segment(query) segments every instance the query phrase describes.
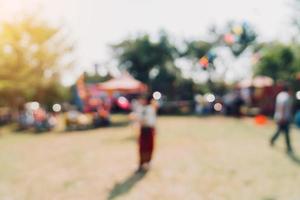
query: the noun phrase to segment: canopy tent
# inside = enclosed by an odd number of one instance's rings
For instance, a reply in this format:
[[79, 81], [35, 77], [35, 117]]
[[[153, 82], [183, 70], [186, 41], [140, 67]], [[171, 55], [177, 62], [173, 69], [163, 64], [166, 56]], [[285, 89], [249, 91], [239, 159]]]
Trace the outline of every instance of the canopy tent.
[[90, 112], [100, 107], [99, 105], [103, 104], [103, 102], [110, 102], [110, 100], [115, 101], [117, 96], [114, 94], [129, 95], [134, 95], [143, 93], [147, 92], [148, 89], [146, 85], [130, 76], [129, 74], [124, 74], [121, 76], [102, 83], [86, 83], [84, 73], [78, 80], [74, 92], [74, 101], [77, 106], [81, 111], [86, 112]]
[[274, 82], [272, 78], [265, 76], [257, 76], [257, 77], [246, 79], [243, 80], [238, 83], [238, 87], [243, 88], [247, 88], [252, 86], [258, 88], [270, 87], [271, 86], [275, 83]]
[[143, 93], [147, 91], [147, 86], [141, 82], [133, 78], [131, 75], [127, 74], [124, 74], [119, 77], [115, 78], [114, 78], [108, 81], [101, 83], [97, 84], [98, 89], [104, 91], [111, 93], [113, 92], [130, 93]]
[[280, 87], [274, 83], [273, 79], [269, 77], [265, 76], [256, 76], [256, 77], [240, 81], [237, 85], [240, 89], [242, 89], [250, 100], [248, 104], [249, 108], [259, 109], [255, 112], [259, 111], [259, 113], [267, 115], [272, 115], [274, 111], [274, 104], [276, 96], [280, 90]]

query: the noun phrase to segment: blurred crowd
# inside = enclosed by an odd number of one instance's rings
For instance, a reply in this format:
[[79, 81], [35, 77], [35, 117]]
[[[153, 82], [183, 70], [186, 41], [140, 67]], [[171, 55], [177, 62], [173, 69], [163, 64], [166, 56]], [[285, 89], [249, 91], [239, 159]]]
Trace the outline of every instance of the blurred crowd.
[[[119, 94], [110, 98], [107, 96], [102, 96], [98, 98], [90, 98], [86, 103], [83, 109], [77, 106], [68, 103], [56, 104], [49, 108], [45, 107], [38, 102], [28, 102], [19, 110], [17, 115], [13, 114], [10, 109], [4, 107], [0, 109], [0, 125], [6, 124], [12, 121], [17, 121], [19, 131], [28, 130], [32, 130], [36, 132], [41, 132], [50, 131], [57, 127], [60, 121], [64, 123], [65, 130], [84, 130], [92, 128], [105, 127], [111, 125], [111, 113], [125, 113], [129, 114], [130, 112], [138, 109], [139, 99], [137, 95], [123, 95]], [[199, 116], [206, 116], [218, 114], [237, 117], [246, 116], [272, 116], [275, 110], [275, 100], [279, 90], [275, 89], [273, 93], [268, 90], [259, 89], [259, 91], [252, 86], [247, 88], [234, 88], [221, 95], [211, 93], [203, 94], [197, 94], [192, 101], [169, 101], [158, 91], [152, 93], [153, 98], [158, 101], [158, 114], [195, 114]], [[294, 107], [293, 111], [295, 123], [300, 127], [300, 110]], [[260, 120], [263, 118], [257, 118]]]

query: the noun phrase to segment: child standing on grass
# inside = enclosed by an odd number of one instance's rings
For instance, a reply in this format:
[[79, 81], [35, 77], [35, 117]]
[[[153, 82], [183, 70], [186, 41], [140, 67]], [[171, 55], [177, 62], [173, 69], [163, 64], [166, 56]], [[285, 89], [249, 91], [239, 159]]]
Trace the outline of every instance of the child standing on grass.
[[135, 117], [138, 121], [140, 126], [139, 127], [139, 137], [138, 141], [139, 147], [139, 165], [138, 172], [141, 172], [146, 171], [149, 169], [152, 156], [154, 148], [155, 134], [155, 128], [157, 116], [156, 117], [157, 110], [157, 106], [155, 100], [151, 97], [153, 96], [147, 96], [149, 97], [144, 96], [141, 100], [142, 105], [140, 109], [139, 108], [139, 112], [135, 113]]

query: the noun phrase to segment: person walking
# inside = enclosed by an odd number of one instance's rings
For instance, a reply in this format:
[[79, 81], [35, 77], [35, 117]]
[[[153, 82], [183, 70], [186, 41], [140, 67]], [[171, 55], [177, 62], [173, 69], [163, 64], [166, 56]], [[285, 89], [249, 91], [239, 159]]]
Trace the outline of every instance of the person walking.
[[275, 109], [275, 113], [274, 118], [277, 124], [277, 130], [271, 139], [270, 143], [272, 147], [282, 132], [284, 134], [286, 143], [287, 153], [293, 153], [293, 150], [291, 145], [290, 136], [290, 124], [292, 120], [292, 106], [293, 108], [292, 90], [286, 85], [285, 85], [282, 90], [276, 97]]

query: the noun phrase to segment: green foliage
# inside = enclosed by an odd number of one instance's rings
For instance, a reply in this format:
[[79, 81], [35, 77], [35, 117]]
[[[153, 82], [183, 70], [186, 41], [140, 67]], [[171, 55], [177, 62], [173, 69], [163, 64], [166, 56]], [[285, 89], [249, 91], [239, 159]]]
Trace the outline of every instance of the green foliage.
[[161, 33], [157, 42], [152, 41], [149, 35], [143, 35], [133, 39], [128, 39], [112, 47], [115, 53], [116, 58], [119, 60], [120, 67], [129, 71], [134, 77], [150, 86], [152, 90], [158, 90], [162, 92], [170, 97], [175, 95], [175, 81], [180, 77], [180, 73], [179, 69], [175, 66], [174, 62], [175, 58], [179, 56], [177, 48], [170, 41], [166, 33]]
[[[38, 95], [46, 92], [49, 88], [55, 89], [55, 87], [61, 87], [59, 84], [60, 76], [60, 72], [70, 66], [71, 63], [66, 61], [65, 56], [71, 52], [72, 52], [72, 46], [70, 46], [62, 36], [59, 28], [53, 27], [42, 21], [41, 21], [34, 17], [26, 17], [19, 21], [11, 22], [5, 22], [0, 25], [0, 93], [2, 97], [0, 104], [15, 106], [29, 100], [44, 99]], [[50, 93], [54, 95], [49, 98], [55, 98], [55, 95], [59, 93]], [[51, 95], [46, 93], [48, 97]]]
[[47, 109], [51, 109], [51, 106], [56, 103], [59, 103], [69, 101], [71, 98], [71, 91], [69, 87], [65, 87], [58, 83], [58, 82], [54, 82], [52, 83], [38, 88], [34, 100], [41, 102], [49, 108]]
[[170, 43], [167, 34], [161, 34], [158, 42], [152, 42], [149, 35], [143, 35], [133, 39], [128, 39], [118, 44], [111, 47], [114, 49], [115, 55], [119, 61], [121, 68], [128, 70], [133, 76], [139, 80], [149, 84], [151, 83], [151, 79], [154, 79], [155, 76], [150, 73], [152, 69], [156, 69], [158, 74], [165, 73], [171, 76], [173, 69], [168, 69], [174, 66], [165, 67], [167, 63], [173, 63], [174, 57], [176, 56], [177, 52], [176, 48]]
[[245, 21], [243, 22], [229, 21], [226, 25], [226, 26], [222, 28], [218, 28], [215, 26], [212, 27], [212, 30], [210, 30], [211, 34], [215, 37], [215, 41], [213, 42], [215, 47], [222, 46], [222, 45], [227, 46], [235, 57], [239, 57], [249, 46], [253, 46], [256, 42], [257, 34], [255, 30], [252, 25]]
[[115, 57], [119, 60], [120, 68], [128, 71], [137, 79], [147, 84], [153, 91], [157, 90], [161, 92], [170, 99], [186, 99], [184, 100], [192, 99], [196, 89], [196, 84], [191, 80], [182, 78], [181, 72], [175, 64], [176, 58], [185, 57], [198, 63], [199, 58], [205, 55], [212, 46], [210, 43], [202, 41], [189, 41], [185, 42], [186, 48], [182, 51], [179, 50], [174, 43], [173, 44], [165, 32], [161, 32], [157, 41], [152, 41], [149, 35], [141, 35], [135, 38], [127, 39], [119, 44], [112, 46], [115, 53]]
[[183, 56], [187, 57], [191, 59], [196, 59], [197, 62], [201, 57], [205, 56], [212, 47], [213, 45], [210, 43], [203, 41], [188, 41], [187, 43], [186, 41], [187, 49], [182, 55]]
[[200, 86], [196, 84], [190, 79], [184, 79], [181, 74], [181, 71], [175, 66], [175, 60], [179, 58], [184, 57], [192, 61], [191, 63], [197, 63], [201, 57], [208, 54], [215, 44], [213, 43], [197, 40], [185, 41], [185, 50], [181, 51], [171, 42], [168, 35], [164, 32], [159, 35], [157, 42], [152, 41], [149, 35], [141, 35], [136, 38], [131, 38], [124, 41], [119, 44], [112, 46], [115, 53], [115, 57], [119, 60], [120, 68], [128, 71], [137, 79], [149, 85], [151, 89], [160, 91], [170, 99], [175, 100], [192, 100], [195, 93], [203, 93], [218, 90], [218, 86], [216, 86], [212, 83], [206, 85], [204, 84]]
[[278, 43], [272, 43], [270, 44], [265, 46], [261, 51], [261, 57], [255, 68], [255, 74], [257, 75], [261, 75], [268, 76], [272, 78], [276, 81], [291, 81], [295, 80], [297, 72], [299, 72], [300, 70], [299, 64], [300, 58], [297, 57], [296, 50], [291, 47], [291, 46]]

